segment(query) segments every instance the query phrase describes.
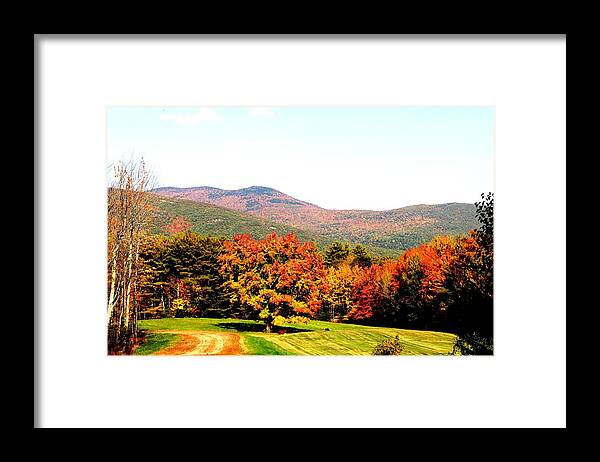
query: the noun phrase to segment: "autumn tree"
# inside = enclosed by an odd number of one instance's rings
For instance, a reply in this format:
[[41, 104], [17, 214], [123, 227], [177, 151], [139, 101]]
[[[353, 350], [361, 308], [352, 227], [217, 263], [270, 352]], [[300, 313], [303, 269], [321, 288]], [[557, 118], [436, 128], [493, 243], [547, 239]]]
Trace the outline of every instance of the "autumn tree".
[[178, 233], [182, 233], [190, 229], [191, 225], [188, 219], [184, 217], [180, 216], [176, 216], [164, 229], [171, 235], [177, 234]]
[[445, 285], [449, 267], [454, 259], [455, 239], [448, 237], [436, 237], [430, 242], [404, 252], [397, 260], [387, 260], [378, 265], [363, 268], [354, 283], [354, 307], [350, 314], [351, 319], [367, 320], [376, 325], [389, 325], [398, 327], [431, 329], [443, 325], [448, 304], [448, 291]]
[[375, 308], [381, 306], [381, 293], [380, 288], [377, 283], [377, 277], [379, 269], [378, 265], [373, 265], [370, 267], [365, 268], [356, 275], [352, 289], [352, 299], [353, 301], [352, 308], [349, 313], [349, 319], [354, 320], [372, 319]]
[[337, 267], [333, 266], [327, 268], [326, 272], [324, 290], [323, 289], [322, 317], [331, 321], [335, 320], [339, 317], [346, 318], [351, 311], [353, 307], [352, 295], [353, 291], [353, 286], [358, 270], [347, 264], [342, 264]]
[[448, 311], [448, 327], [461, 336], [461, 343], [467, 345], [471, 343], [471, 347], [464, 348], [464, 352], [474, 351], [492, 353], [493, 349], [493, 219], [494, 198], [492, 192], [486, 195], [482, 194], [482, 201], [475, 204], [480, 227], [458, 240], [457, 257], [450, 269], [447, 285], [451, 302]]
[[292, 234], [280, 237], [273, 233], [258, 242], [247, 235], [237, 235], [230, 241], [224, 242], [225, 252], [220, 258], [222, 272], [228, 280], [227, 285], [231, 292], [231, 303], [240, 307], [243, 316], [253, 319], [262, 319], [265, 323], [267, 333], [271, 331], [276, 320], [295, 315], [313, 317], [318, 311], [321, 305], [321, 290], [325, 273], [323, 261], [313, 242], [302, 243]]
[[393, 284], [393, 276], [397, 262], [392, 260], [387, 260], [380, 264], [376, 264], [360, 269], [357, 273], [354, 280], [352, 292], [352, 308], [349, 313], [349, 319], [357, 321], [366, 321], [370, 320], [376, 323], [391, 323], [389, 318], [393, 310], [393, 299], [395, 292], [395, 287]]
[[152, 211], [146, 192], [151, 187], [151, 175], [143, 160], [132, 160], [128, 162], [121, 162], [115, 165], [113, 178], [108, 193], [108, 288], [107, 315], [108, 349], [109, 354], [129, 353], [137, 340], [138, 332], [137, 327], [139, 284], [139, 249]]

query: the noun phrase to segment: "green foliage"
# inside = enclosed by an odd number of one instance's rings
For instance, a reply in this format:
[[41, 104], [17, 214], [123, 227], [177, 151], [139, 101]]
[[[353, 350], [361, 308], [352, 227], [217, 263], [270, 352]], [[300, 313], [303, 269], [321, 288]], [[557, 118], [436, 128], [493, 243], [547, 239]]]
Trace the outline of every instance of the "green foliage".
[[323, 257], [324, 261], [327, 266], [337, 266], [342, 263], [347, 261], [350, 254], [350, 249], [348, 244], [344, 244], [337, 241], [328, 246], [324, 251], [324, 255]]
[[[154, 216], [149, 230], [150, 234], [158, 234], [169, 235], [169, 227], [175, 219], [180, 218], [190, 223], [190, 230], [202, 235], [231, 239], [236, 234], [248, 234], [255, 239], [261, 239], [270, 233], [275, 232], [281, 235], [293, 232], [302, 241], [313, 241], [319, 248], [324, 249], [337, 239], [350, 240], [350, 235], [342, 234], [337, 238], [335, 234], [315, 232], [277, 223], [241, 212], [207, 204], [187, 200], [163, 197], [151, 194], [149, 199], [154, 208]], [[363, 242], [365, 247], [370, 254], [381, 257], [397, 257], [403, 248], [385, 245], [379, 246], [373, 243]]]
[[402, 354], [403, 349], [398, 334], [392, 339], [387, 339], [378, 344], [373, 350], [372, 355], [398, 355]]
[[483, 292], [487, 294], [491, 298], [493, 295], [493, 230], [494, 196], [491, 192], [486, 195], [482, 194], [482, 202], [475, 202], [477, 217], [480, 223], [480, 227], [473, 233], [478, 245], [477, 257], [480, 270], [485, 276], [485, 280], [486, 284], [482, 287]]
[[421, 291], [425, 274], [419, 255], [415, 255], [406, 259], [406, 264], [403, 270], [396, 273], [397, 283], [397, 289], [393, 295], [394, 301], [391, 313], [384, 313], [384, 315], [393, 320], [393, 324], [422, 328], [426, 321], [425, 312], [427, 308], [421, 295]]
[[487, 195], [482, 193], [481, 196], [482, 200], [475, 203], [476, 211], [476, 215], [480, 225], [479, 229], [475, 232], [480, 245], [488, 251], [491, 251], [493, 245], [494, 207], [494, 195], [490, 191]]
[[141, 311], [142, 318], [147, 317], [176, 316], [227, 315], [229, 307], [227, 291], [223, 287], [225, 280], [219, 270], [218, 257], [223, 253], [223, 239], [202, 236], [190, 231], [168, 237], [159, 235], [149, 237], [144, 243], [140, 252], [141, 264], [141, 301], [143, 307], [150, 307]]
[[[339, 240], [363, 244], [371, 254], [382, 257], [388, 256], [397, 257], [401, 252], [420, 245], [431, 240], [437, 235], [457, 236], [466, 234], [478, 224], [474, 204], [450, 203], [448, 204], [418, 205], [382, 212], [376, 217], [369, 218], [369, 220], [392, 223], [405, 223], [401, 230], [395, 230], [384, 225], [369, 232], [351, 232], [347, 230], [341, 230], [335, 233], [329, 231], [329, 227], [324, 228], [323, 232], [325, 236]], [[386, 253], [383, 249], [396, 252]]]
[[465, 334], [456, 337], [455, 343], [451, 354], [470, 355], [493, 355], [493, 339], [481, 336], [476, 333], [471, 333]]
[[155, 195], [151, 195], [151, 202], [155, 209], [154, 219], [150, 230], [151, 234], [168, 234], [167, 227], [176, 217], [184, 217], [191, 225], [190, 230], [202, 235], [220, 237], [231, 239], [234, 235], [243, 233], [248, 234], [255, 239], [261, 239], [272, 232], [276, 232], [281, 235], [293, 233], [302, 241], [325, 242], [319, 235], [290, 226], [280, 224], [245, 213], [207, 204], [187, 200], [168, 198]]
[[174, 316], [178, 318], [185, 317], [186, 314], [188, 309], [189, 302], [185, 299], [179, 298], [177, 298], [173, 300], [172, 305], [172, 309], [174, 313]]
[[352, 249], [353, 260], [352, 264], [357, 265], [361, 267], [366, 267], [370, 266], [373, 262], [372, 257], [368, 253], [366, 248], [362, 245], [358, 244]]

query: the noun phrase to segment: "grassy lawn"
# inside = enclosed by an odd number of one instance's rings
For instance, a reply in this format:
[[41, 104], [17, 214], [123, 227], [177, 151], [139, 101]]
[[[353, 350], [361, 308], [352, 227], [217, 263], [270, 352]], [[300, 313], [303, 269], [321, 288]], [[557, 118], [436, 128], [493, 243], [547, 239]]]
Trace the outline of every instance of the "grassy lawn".
[[[233, 319], [191, 318], [167, 318], [163, 319], [144, 320], [137, 322], [140, 328], [148, 331], [148, 343], [168, 342], [168, 338], [177, 336], [169, 334], [153, 334], [152, 331], [161, 330], [205, 330], [237, 333], [241, 336], [243, 345], [248, 354], [259, 355], [370, 355], [373, 349], [379, 342], [398, 335], [404, 349], [403, 354], [410, 355], [445, 355], [452, 351], [455, 335], [447, 333], [364, 326], [352, 324], [311, 321], [307, 324], [285, 325], [286, 333], [282, 334], [274, 333], [268, 334], [263, 332], [265, 325], [261, 322]], [[153, 350], [149, 353], [135, 353], [138, 354], [150, 354], [167, 346], [156, 346], [147, 344], [137, 349], [144, 351]]]
[[248, 353], [246, 354], [259, 355], [293, 355], [294, 353], [287, 350], [270, 341], [269, 339], [265, 338], [260, 334], [246, 334], [242, 336], [244, 348]]
[[171, 334], [155, 333], [148, 332], [144, 343], [134, 350], [134, 355], [151, 355], [178, 342], [180, 340], [181, 336], [175, 334]]

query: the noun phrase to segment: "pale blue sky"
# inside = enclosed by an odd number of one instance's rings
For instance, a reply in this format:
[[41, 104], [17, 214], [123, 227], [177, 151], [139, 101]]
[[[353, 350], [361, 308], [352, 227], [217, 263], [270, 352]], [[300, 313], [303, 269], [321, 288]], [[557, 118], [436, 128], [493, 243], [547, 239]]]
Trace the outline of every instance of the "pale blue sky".
[[271, 187], [298, 198], [327, 208], [384, 210], [415, 204], [477, 201], [482, 192], [493, 191], [493, 107], [275, 107], [267, 108], [224, 107], [112, 107], [107, 109], [107, 162], [142, 155], [154, 172], [159, 186], [213, 186], [229, 190], [256, 185]]

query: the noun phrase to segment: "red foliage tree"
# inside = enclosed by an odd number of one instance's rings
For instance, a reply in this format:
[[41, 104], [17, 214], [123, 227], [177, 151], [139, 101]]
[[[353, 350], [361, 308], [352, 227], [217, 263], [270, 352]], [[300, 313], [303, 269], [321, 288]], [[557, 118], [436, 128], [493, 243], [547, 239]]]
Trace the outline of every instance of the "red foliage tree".
[[409, 250], [400, 256], [395, 267], [393, 277], [393, 283], [395, 290], [396, 311], [393, 318], [397, 322], [415, 324], [423, 328], [433, 328], [445, 314], [448, 302], [447, 278], [451, 266], [456, 259], [456, 239], [444, 236], [435, 238], [430, 242]]
[[382, 264], [369, 266], [362, 269], [358, 274], [355, 279], [353, 287], [353, 307], [349, 314], [349, 318], [353, 320], [371, 319], [379, 311], [386, 309], [391, 304], [395, 287], [393, 284], [393, 276], [397, 263], [396, 261], [384, 261]]

